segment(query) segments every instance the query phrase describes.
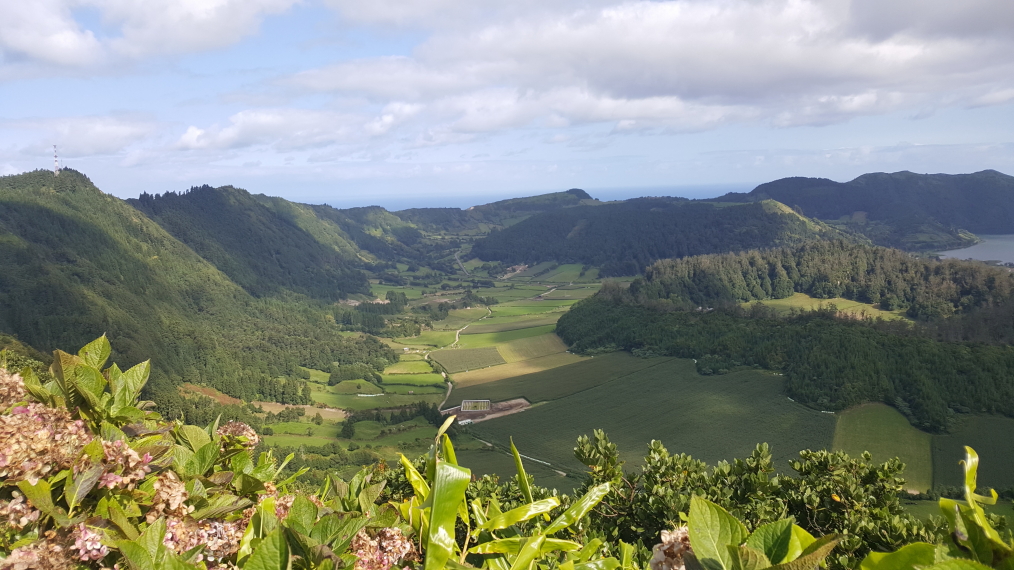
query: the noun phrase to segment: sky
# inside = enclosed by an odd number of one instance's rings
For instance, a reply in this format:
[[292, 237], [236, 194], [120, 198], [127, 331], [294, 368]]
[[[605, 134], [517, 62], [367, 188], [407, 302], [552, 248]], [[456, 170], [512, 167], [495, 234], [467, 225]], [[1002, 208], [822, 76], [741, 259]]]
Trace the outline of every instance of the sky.
[[968, 173], [990, 168], [1014, 175], [1014, 4], [1005, 0], [680, 0], [662, 2], [593, 0], [0, 0], [0, 176], [53, 166], [54, 143], [62, 164], [87, 174], [102, 190], [120, 197], [183, 190], [200, 184], [227, 185], [302, 202], [349, 206], [466, 206], [508, 197], [579, 188], [605, 200], [646, 194], [707, 197], [789, 176], [814, 176], [846, 181], [867, 172]]

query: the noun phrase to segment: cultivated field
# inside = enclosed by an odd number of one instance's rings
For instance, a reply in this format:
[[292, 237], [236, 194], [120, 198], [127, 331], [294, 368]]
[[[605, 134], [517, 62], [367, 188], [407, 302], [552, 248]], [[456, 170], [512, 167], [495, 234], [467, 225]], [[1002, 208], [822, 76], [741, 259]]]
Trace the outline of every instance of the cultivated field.
[[492, 382], [553, 369], [587, 360], [588, 357], [583, 357], [568, 353], [562, 352], [547, 356], [476, 370], [454, 374], [455, 390], [465, 387]]
[[542, 316], [543, 315], [530, 316], [526, 315], [509, 317], [489, 317], [469, 326], [462, 334], [481, 334], [502, 332], [534, 327], [554, 325], [564, 313], [558, 312]]
[[[780, 394], [782, 378], [765, 372], [750, 370], [705, 378], [697, 375], [693, 362], [688, 359], [648, 359], [652, 366], [515, 414], [475, 424], [471, 430], [482, 439], [503, 445], [512, 434], [515, 442], [528, 455], [546, 461], [566, 471], [581, 472], [585, 468], [572, 456], [576, 437], [598, 428], [605, 430], [631, 468], [638, 466], [652, 438], [661, 440], [672, 453], [686, 453], [712, 464], [720, 460], [748, 456], [758, 442], [769, 442], [778, 469], [787, 470], [786, 462], [802, 449], [821, 449], [832, 445], [836, 416], [814, 411], [792, 402]], [[594, 373], [603, 357], [596, 357], [593, 361], [569, 366], [550, 373], [584, 367], [584, 377]], [[481, 385], [461, 390], [481, 391]]]
[[461, 348], [472, 348], [493, 347], [508, 342], [551, 333], [555, 330], [555, 324], [549, 324], [536, 327], [529, 327], [500, 332], [477, 334], [467, 334], [470, 329], [463, 330], [458, 343]]
[[494, 345], [483, 348], [459, 349], [448, 349], [431, 352], [430, 358], [436, 361], [450, 373], [460, 372], [502, 364], [506, 362]]
[[429, 363], [423, 360], [404, 360], [387, 367], [383, 373], [389, 375], [394, 374], [417, 374], [432, 373], [432, 368]]
[[626, 377], [643, 374], [645, 370], [672, 360], [668, 358], [640, 359], [622, 351], [616, 353], [584, 359], [577, 363], [553, 369], [483, 384], [475, 384], [453, 389], [445, 407], [458, 406], [463, 399], [488, 399], [494, 401], [500, 401], [522, 397], [533, 403], [562, 398], [599, 385]]
[[434, 347], [438, 348], [450, 345], [455, 341], [455, 333], [453, 330], [449, 331], [431, 330], [429, 331], [423, 331], [419, 336], [394, 339], [392, 346], [400, 350], [402, 346], [415, 346]]
[[425, 374], [382, 374], [383, 384], [398, 384], [416, 386], [425, 386], [444, 383], [444, 379], [439, 373], [432, 373]]
[[446, 385], [442, 384], [426, 385], [420, 386], [416, 385], [394, 384], [385, 384], [384, 391], [390, 394], [407, 394], [411, 393], [416, 394], [444, 394], [446, 390]]
[[530, 300], [501, 305], [496, 305], [491, 308], [493, 317], [515, 316], [528, 315], [542, 315], [553, 312], [565, 312], [575, 301], [546, 300], [542, 301], [534, 301]]
[[906, 465], [904, 476], [907, 482], [905, 488], [923, 492], [933, 487], [932, 435], [914, 428], [903, 415], [893, 408], [880, 403], [870, 403], [839, 413], [832, 448], [845, 451], [854, 457], [868, 450], [876, 462], [882, 462], [898, 456]]
[[554, 332], [507, 342], [499, 345], [498, 349], [501, 355], [507, 363], [513, 363], [530, 359], [542, 357], [566, 351], [568, 347]]
[[980, 486], [987, 486], [1007, 488], [1014, 485], [1014, 419], [996, 416], [958, 415], [958, 425], [951, 434], [934, 436], [933, 447], [934, 479], [936, 484], [958, 486], [962, 485], [962, 471], [957, 462], [964, 458], [964, 445], [971, 446], [978, 454], [980, 458], [978, 482]]

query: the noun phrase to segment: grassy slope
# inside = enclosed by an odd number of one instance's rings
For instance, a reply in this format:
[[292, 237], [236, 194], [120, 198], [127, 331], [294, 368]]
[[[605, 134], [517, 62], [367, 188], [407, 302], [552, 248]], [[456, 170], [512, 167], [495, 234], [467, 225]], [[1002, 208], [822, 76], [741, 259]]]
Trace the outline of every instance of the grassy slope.
[[933, 444], [934, 479], [937, 484], [957, 486], [962, 484], [962, 472], [958, 462], [964, 458], [964, 446], [970, 446], [979, 454], [980, 462], [978, 473], [979, 486], [1008, 487], [1014, 484], [1014, 419], [998, 416], [960, 415], [957, 426], [951, 434], [935, 436]]
[[[892, 311], [884, 311], [872, 305], [842, 298], [822, 299], [817, 299], [802, 293], [794, 293], [790, 298], [763, 300], [763, 304], [774, 309], [779, 313], [787, 315], [794, 309], [810, 311], [833, 304], [842, 312], [859, 316], [866, 316], [874, 318], [882, 318], [887, 320], [904, 319], [904, 310]], [[752, 303], [743, 303], [747, 306]]]
[[868, 450], [875, 461], [882, 462], [894, 457], [899, 457], [906, 463], [905, 478], [907, 482], [906, 488], [924, 492], [933, 486], [932, 435], [914, 428], [903, 415], [891, 407], [878, 403], [871, 403], [848, 410], [839, 414], [834, 436], [833, 448], [856, 456]]

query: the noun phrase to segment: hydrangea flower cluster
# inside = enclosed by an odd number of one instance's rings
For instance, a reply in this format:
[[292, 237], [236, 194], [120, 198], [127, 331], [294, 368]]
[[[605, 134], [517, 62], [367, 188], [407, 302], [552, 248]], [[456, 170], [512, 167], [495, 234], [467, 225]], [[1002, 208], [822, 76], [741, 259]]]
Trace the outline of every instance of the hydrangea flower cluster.
[[74, 570], [78, 565], [71, 552], [73, 542], [68, 534], [49, 530], [40, 539], [30, 544], [13, 550], [7, 558], [0, 562], [0, 570]]
[[202, 544], [204, 548], [199, 560], [207, 561], [209, 568], [219, 565], [223, 559], [237, 553], [240, 543], [249, 521], [249, 517], [244, 516], [241, 520], [227, 521], [208, 519], [197, 521], [191, 518], [183, 518], [169, 517], [166, 522], [167, 531], [162, 543], [177, 553], [183, 553]]
[[124, 441], [119, 440], [114, 442], [102, 441], [106, 465], [109, 470], [100, 478], [99, 486], [111, 489], [116, 488], [132, 489], [151, 472], [150, 464], [152, 457], [147, 453], [142, 457]]
[[692, 553], [687, 525], [681, 526], [671, 531], [663, 530], [661, 534], [661, 543], [654, 546], [652, 552], [652, 557], [649, 564], [651, 570], [685, 570], [684, 556], [688, 553]]
[[360, 530], [352, 541], [350, 550], [357, 558], [355, 565], [355, 570], [387, 570], [402, 561], [417, 561], [419, 557], [414, 545], [411, 541], [403, 535], [401, 530], [397, 528], [384, 528], [377, 531], [376, 537], [372, 537], [364, 530]]
[[251, 426], [245, 423], [236, 421], [231, 421], [219, 427], [216, 433], [221, 437], [222, 449], [223, 453], [232, 444], [237, 443], [249, 450], [253, 449], [259, 444], [260, 440], [258, 435]]
[[72, 535], [74, 539], [74, 544], [73, 548], [77, 551], [77, 556], [80, 560], [85, 562], [102, 560], [109, 552], [109, 548], [101, 543], [102, 536], [98, 533], [90, 529], [82, 522], [75, 529]]
[[5, 409], [19, 402], [23, 402], [26, 398], [26, 390], [23, 383], [23, 379], [17, 374], [12, 374], [1, 368], [0, 369], [0, 407]]
[[13, 481], [26, 480], [35, 483], [44, 476], [70, 467], [80, 458], [82, 448], [94, 438], [82, 420], [73, 420], [67, 410], [54, 408], [37, 403], [15, 406], [10, 413], [0, 416], [0, 438], [5, 444], [0, 451], [0, 477]]
[[41, 513], [32, 507], [18, 491], [12, 492], [12, 500], [8, 501], [0, 501], [0, 525], [5, 525], [9, 528], [22, 529], [28, 525], [35, 522], [39, 519]]
[[146, 520], [150, 523], [165, 515], [180, 518], [185, 516], [194, 510], [193, 506], [184, 505], [189, 497], [185, 483], [179, 479], [175, 472], [170, 470], [161, 473], [153, 483], [154, 492], [151, 507], [146, 516]]

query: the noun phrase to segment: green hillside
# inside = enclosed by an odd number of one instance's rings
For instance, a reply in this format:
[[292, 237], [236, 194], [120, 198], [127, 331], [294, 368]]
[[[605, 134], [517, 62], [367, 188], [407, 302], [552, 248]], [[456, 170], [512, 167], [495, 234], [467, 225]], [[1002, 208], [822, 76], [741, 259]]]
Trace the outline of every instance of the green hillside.
[[485, 233], [489, 231], [490, 226], [508, 226], [532, 215], [581, 205], [597, 204], [584, 190], [572, 189], [567, 191], [520, 198], [513, 198], [471, 207], [467, 209], [449, 208], [415, 208], [395, 212], [398, 217], [434, 231]]
[[817, 178], [792, 177], [762, 184], [749, 193], [730, 194], [716, 200], [737, 202], [773, 199], [797, 209], [805, 215], [833, 222], [845, 229], [861, 233], [879, 244], [913, 250], [943, 250], [975, 244], [976, 238], [967, 232], [987, 234], [1014, 234], [1014, 178], [993, 170], [986, 170], [977, 173], [954, 175], [904, 172], [866, 174], [846, 183]]
[[839, 231], [769, 203], [726, 206], [693, 202], [680, 198], [640, 198], [617, 203], [569, 208], [554, 212], [535, 215], [507, 228], [492, 233], [474, 244], [472, 254], [484, 260], [496, 260], [509, 265], [519, 263], [533, 264], [545, 261], [582, 264], [599, 267], [601, 276], [633, 275], [659, 259], [769, 247], [794, 245], [807, 240], [844, 236]]
[[309, 397], [301, 393], [298, 366], [329, 369], [332, 362], [363, 362], [380, 371], [398, 356], [371, 337], [344, 337], [335, 325], [326, 325], [331, 308], [297, 296], [256, 299], [226, 275], [128, 203], [100, 192], [83, 174], [66, 169], [57, 177], [47, 170], [0, 178], [0, 299], [0, 329], [41, 351], [77, 347], [104, 333], [112, 340], [116, 359], [126, 366], [150, 358], [155, 369], [149, 388], [161, 394], [160, 403], [167, 406], [174, 400], [175, 385], [183, 382], [204, 383], [238, 398], [276, 400], [297, 403]]

